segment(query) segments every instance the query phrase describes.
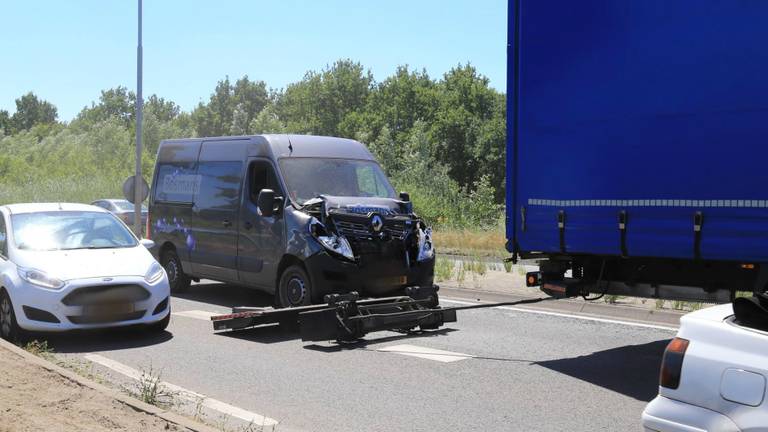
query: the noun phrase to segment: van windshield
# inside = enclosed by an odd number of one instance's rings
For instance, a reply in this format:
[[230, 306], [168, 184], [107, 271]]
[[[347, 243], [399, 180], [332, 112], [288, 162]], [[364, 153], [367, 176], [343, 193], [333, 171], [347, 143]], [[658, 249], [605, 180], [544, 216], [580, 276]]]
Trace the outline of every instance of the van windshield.
[[379, 165], [374, 161], [328, 158], [285, 158], [280, 160], [281, 169], [291, 199], [301, 206], [307, 201], [320, 195], [395, 198], [395, 192]]

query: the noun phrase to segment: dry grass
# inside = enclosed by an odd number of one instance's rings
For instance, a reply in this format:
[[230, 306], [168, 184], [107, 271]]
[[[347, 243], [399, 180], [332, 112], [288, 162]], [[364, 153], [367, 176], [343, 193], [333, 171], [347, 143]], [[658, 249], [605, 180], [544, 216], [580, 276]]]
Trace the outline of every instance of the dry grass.
[[505, 234], [503, 228], [501, 227], [491, 230], [455, 230], [445, 229], [433, 232], [433, 236], [436, 247], [441, 253], [467, 255], [494, 256], [506, 256], [510, 254], [505, 250]]

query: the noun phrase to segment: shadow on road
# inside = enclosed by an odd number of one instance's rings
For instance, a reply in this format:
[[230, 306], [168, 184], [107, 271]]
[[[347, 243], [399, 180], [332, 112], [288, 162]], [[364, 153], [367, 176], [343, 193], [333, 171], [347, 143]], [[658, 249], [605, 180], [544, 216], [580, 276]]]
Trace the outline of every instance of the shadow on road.
[[535, 364], [622, 394], [641, 401], [650, 401], [658, 394], [658, 381], [659, 371], [662, 355], [669, 340], [661, 340], [640, 345], [623, 346], [578, 357], [537, 362]]
[[375, 333], [371, 333], [364, 338], [353, 342], [327, 345], [310, 344], [303, 347], [304, 349], [321, 352], [328, 353], [338, 352], [346, 350], [363, 349], [367, 348], [368, 346], [402, 340], [403, 339], [417, 339], [427, 337], [438, 337], [447, 335], [458, 330], [451, 328], [442, 328], [437, 330], [421, 331], [403, 333], [382, 337], [374, 338]]
[[113, 329], [78, 331], [69, 332], [58, 334], [48, 334], [37, 339], [42, 340], [47, 340], [48, 346], [58, 353], [75, 353], [120, 350], [124, 349], [145, 347], [166, 342], [173, 338], [172, 333], [165, 331], [161, 333], [148, 333], [140, 329], [127, 328], [123, 329]]
[[238, 306], [268, 307], [274, 305], [274, 296], [258, 290], [228, 284], [209, 281], [203, 281], [202, 283], [192, 284], [188, 291], [181, 293], [173, 293], [173, 297], [232, 308]]

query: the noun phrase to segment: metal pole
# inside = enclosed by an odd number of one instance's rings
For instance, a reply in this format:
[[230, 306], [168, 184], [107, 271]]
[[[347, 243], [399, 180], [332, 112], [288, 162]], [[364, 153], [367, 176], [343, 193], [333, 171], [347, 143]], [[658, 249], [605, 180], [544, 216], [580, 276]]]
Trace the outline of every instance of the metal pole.
[[142, 155], [142, 112], [143, 108], [142, 85], [143, 62], [142, 41], [142, 0], [138, 0], [138, 35], [137, 58], [137, 83], [136, 106], [136, 163], [135, 170], [134, 221], [134, 232], [137, 236], [141, 236], [142, 226], [141, 216], [142, 212], [142, 171], [141, 167]]

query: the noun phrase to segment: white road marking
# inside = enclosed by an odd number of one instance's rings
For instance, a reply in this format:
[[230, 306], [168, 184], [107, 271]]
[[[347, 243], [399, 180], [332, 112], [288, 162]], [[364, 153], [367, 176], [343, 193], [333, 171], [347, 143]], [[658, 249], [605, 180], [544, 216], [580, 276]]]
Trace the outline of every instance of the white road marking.
[[398, 345], [381, 348], [376, 350], [382, 352], [389, 352], [403, 355], [410, 356], [447, 363], [459, 361], [475, 357], [475, 356], [467, 354], [440, 350], [406, 344]]
[[[204, 407], [241, 420], [250, 424], [267, 427], [273, 429], [278, 424], [277, 420], [254, 413], [243, 409], [189, 390], [179, 386], [162, 381], [160, 384], [178, 397], [196, 404], [200, 404]], [[141, 372], [114, 360], [95, 354], [89, 354], [84, 357], [90, 361], [106, 367], [135, 380], [140, 380], [142, 375]]]
[[221, 315], [225, 313], [218, 313], [200, 310], [190, 310], [188, 311], [184, 311], [172, 312], [172, 315], [209, 321], [212, 316]]
[[[563, 317], [583, 320], [597, 322], [630, 326], [643, 328], [647, 328], [671, 331], [678, 331], [676, 327], [657, 325], [626, 321], [603, 318], [591, 317], [587, 316], [564, 313], [537, 310], [506, 306], [499, 306], [492, 309], [497, 309], [528, 313], [545, 315]], [[441, 297], [440, 302], [452, 303], [462, 305], [471, 305], [482, 304], [482, 302], [458, 300]]]

